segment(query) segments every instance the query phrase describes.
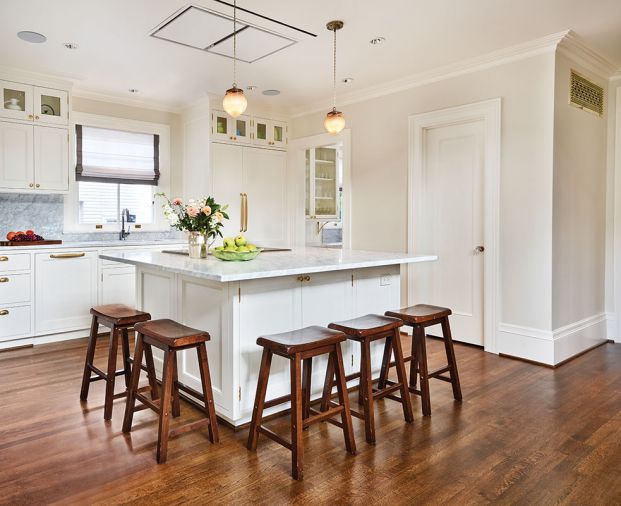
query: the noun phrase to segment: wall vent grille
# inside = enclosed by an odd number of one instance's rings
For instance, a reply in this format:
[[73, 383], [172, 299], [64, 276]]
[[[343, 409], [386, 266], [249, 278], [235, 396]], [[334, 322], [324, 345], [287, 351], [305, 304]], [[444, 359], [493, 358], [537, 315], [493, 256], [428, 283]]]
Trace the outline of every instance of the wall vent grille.
[[596, 114], [602, 117], [604, 110], [604, 89], [573, 70], [571, 70], [570, 85], [570, 104], [582, 109]]

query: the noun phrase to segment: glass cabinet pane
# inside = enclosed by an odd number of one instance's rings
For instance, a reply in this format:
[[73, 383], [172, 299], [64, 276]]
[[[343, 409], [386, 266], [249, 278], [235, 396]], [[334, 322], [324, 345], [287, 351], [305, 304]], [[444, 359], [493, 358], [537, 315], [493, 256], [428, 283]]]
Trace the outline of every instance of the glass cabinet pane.
[[60, 117], [61, 115], [61, 98], [58, 96], [47, 95], [43, 94], [41, 97], [41, 106], [40, 115], [48, 115]]
[[257, 122], [256, 134], [257, 138], [258, 139], [262, 140], [266, 140], [267, 138], [267, 126], [265, 123]]
[[235, 135], [241, 137], [246, 137], [247, 135], [246, 131], [247, 127], [247, 121], [238, 119], [236, 121], [236, 130]]
[[25, 91], [13, 89], [6, 87], [3, 90], [3, 105], [4, 109], [15, 111], [25, 111], [26, 105], [26, 95]]
[[277, 142], [283, 142], [283, 127], [281, 126], [275, 125], [274, 128], [274, 141]]
[[216, 133], [221, 134], [226, 134], [228, 133], [227, 122], [227, 118], [222, 116], [217, 116], [216, 121]]

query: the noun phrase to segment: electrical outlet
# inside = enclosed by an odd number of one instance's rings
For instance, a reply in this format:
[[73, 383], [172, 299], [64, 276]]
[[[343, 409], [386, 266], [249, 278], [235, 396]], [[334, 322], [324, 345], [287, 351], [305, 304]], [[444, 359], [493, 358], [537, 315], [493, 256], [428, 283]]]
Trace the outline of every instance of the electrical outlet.
[[391, 275], [381, 275], [380, 278], [380, 286], [384, 286], [391, 285]]

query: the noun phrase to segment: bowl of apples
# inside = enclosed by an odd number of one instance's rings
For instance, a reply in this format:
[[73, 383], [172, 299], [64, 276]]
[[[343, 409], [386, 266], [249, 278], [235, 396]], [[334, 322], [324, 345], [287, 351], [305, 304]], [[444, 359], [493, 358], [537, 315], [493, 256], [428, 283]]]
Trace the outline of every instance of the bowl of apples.
[[261, 252], [263, 250], [248, 242], [243, 235], [239, 235], [234, 238], [228, 237], [224, 238], [222, 246], [215, 247], [212, 253], [214, 257], [224, 261], [247, 261], [255, 259]]

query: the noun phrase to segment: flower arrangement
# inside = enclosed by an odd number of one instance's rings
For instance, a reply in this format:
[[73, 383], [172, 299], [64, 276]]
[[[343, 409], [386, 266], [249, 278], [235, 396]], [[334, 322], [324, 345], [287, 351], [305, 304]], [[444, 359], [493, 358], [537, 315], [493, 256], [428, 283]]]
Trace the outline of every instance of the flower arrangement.
[[207, 247], [214, 242], [217, 237], [222, 237], [223, 220], [230, 218], [226, 212], [228, 205], [218, 204], [212, 196], [196, 199], [189, 199], [186, 204], [180, 198], [170, 199], [163, 192], [155, 195], [164, 198], [163, 212], [172, 227], [189, 233], [190, 253], [192, 257], [192, 245], [200, 241], [202, 256], [206, 256], [204, 244], [207, 243]]

